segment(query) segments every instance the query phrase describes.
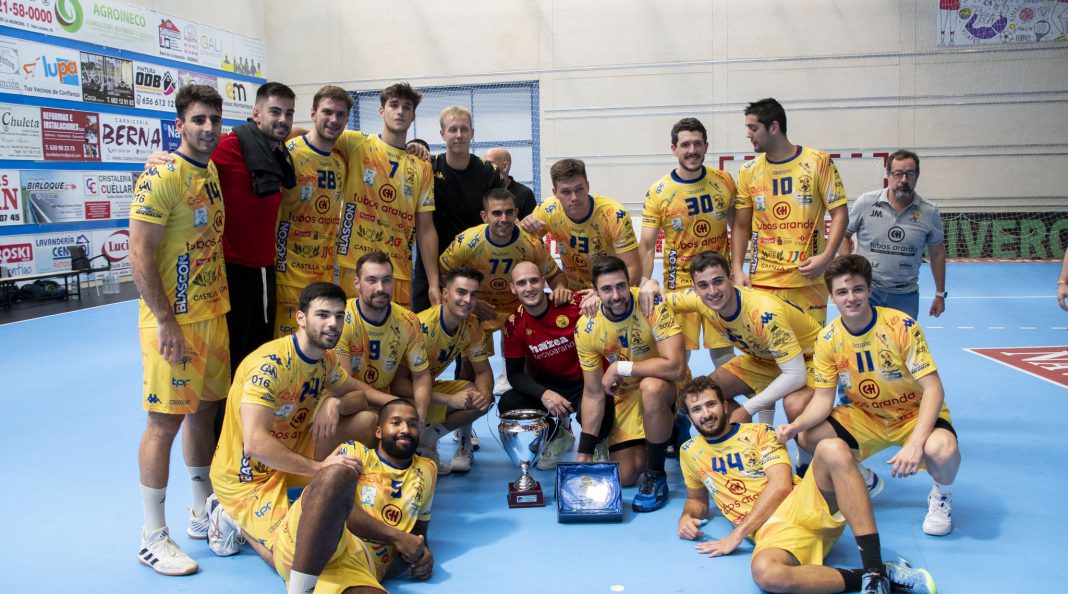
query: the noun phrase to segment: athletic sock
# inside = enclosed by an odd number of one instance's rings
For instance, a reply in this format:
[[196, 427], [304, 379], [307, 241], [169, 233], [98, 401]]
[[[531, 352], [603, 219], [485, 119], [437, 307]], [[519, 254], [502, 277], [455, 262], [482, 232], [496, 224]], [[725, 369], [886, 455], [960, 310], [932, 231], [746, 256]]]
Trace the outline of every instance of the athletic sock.
[[863, 569], [847, 569], [835, 568], [842, 576], [845, 584], [843, 592], [855, 592], [860, 590], [862, 586], [862, 578], [865, 572]]
[[946, 497], [951, 495], [952, 487], [951, 485], [942, 485], [936, 481], [932, 480], [932, 494], [939, 498]]
[[442, 424], [438, 423], [438, 424], [429, 425], [425, 427], [423, 433], [420, 438], [420, 446], [435, 447], [441, 436], [449, 432]]
[[165, 515], [165, 507], [166, 487], [157, 489], [141, 485], [141, 491], [144, 513], [144, 529], [147, 534], [166, 526]]
[[863, 567], [866, 572], [876, 571], [881, 574], [886, 573], [881, 555], [881, 549], [879, 535], [877, 532], [872, 534], [854, 536], [859, 550]]
[[288, 594], [311, 594], [314, 592], [319, 576], [305, 574], [295, 571], [291, 571], [289, 581]]
[[670, 441], [656, 444], [647, 441], [647, 469], [651, 471], [664, 472], [664, 468], [666, 455], [666, 449]]
[[198, 467], [187, 467], [191, 481], [193, 502], [192, 503], [192, 511], [194, 516], [200, 517], [204, 512], [206, 499], [210, 496], [213, 491], [210, 479], [210, 466], [202, 466]]

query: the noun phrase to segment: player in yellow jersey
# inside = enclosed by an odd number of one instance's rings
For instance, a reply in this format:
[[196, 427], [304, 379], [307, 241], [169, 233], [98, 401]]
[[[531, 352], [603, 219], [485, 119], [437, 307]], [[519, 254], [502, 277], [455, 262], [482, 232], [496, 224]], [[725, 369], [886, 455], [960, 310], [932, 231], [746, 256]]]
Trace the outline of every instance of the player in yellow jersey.
[[[944, 389], [921, 327], [914, 319], [896, 310], [871, 306], [868, 301], [872, 274], [870, 263], [860, 255], [849, 255], [837, 258], [826, 271], [826, 282], [834, 303], [841, 313], [820, 336], [816, 344], [813, 375], [809, 378], [816, 392], [805, 411], [791, 423], [780, 428], [780, 433], [788, 438], [799, 433], [798, 443], [809, 451], [824, 440], [839, 437], [852, 447], [861, 461], [891, 445], [902, 448], [888, 461], [893, 477], [911, 477], [925, 467], [933, 480], [933, 486], [928, 498], [929, 509], [923, 524], [924, 533], [941, 537], [951, 531], [951, 488], [961, 461], [957, 438], [945, 402]], [[850, 404], [834, 407], [835, 389], [841, 383]], [[869, 489], [878, 490], [879, 479], [873, 474], [868, 474]]]
[[[367, 411], [365, 397], [341, 365], [332, 349], [340, 337], [346, 294], [332, 283], [314, 283], [301, 291], [297, 333], [268, 342], [249, 355], [238, 367], [228, 400], [222, 435], [211, 466], [211, 479], [216, 488], [217, 501], [211, 500], [209, 544], [215, 554], [228, 555], [238, 552], [234, 537], [240, 532], [257, 553], [287, 581], [289, 592], [380, 592], [371, 564], [355, 555], [356, 544], [344, 528], [355, 497], [360, 460], [351, 455], [325, 456], [321, 462], [309, 456], [313, 441], [346, 419], [372, 426], [376, 417]], [[307, 484], [299, 498], [291, 504], [287, 489]]]
[[674, 413], [675, 383], [686, 377], [684, 339], [672, 313], [661, 303], [649, 318], [642, 315], [638, 302], [638, 290], [631, 285], [626, 264], [619, 257], [599, 256], [593, 264], [591, 281], [602, 304], [597, 314], [580, 316], [576, 324], [575, 341], [584, 384], [581, 406], [582, 431], [579, 442], [577, 461], [591, 461], [605, 409], [604, 398], [614, 398], [615, 424], [606, 442], [612, 459], [620, 462], [620, 481], [623, 486], [633, 485], [641, 475], [640, 487], [631, 506], [637, 512], [652, 512], [666, 505], [668, 493], [664, 461], [672, 430]]
[[563, 159], [552, 166], [550, 171], [553, 187], [553, 197], [542, 202], [531, 215], [523, 219], [519, 224], [522, 229], [538, 237], [548, 234], [556, 241], [569, 288], [575, 290], [590, 288], [590, 275], [593, 258], [599, 254], [615, 255], [624, 261], [631, 279], [636, 283], [641, 276], [641, 264], [636, 250], [638, 246], [629, 214], [619, 203], [611, 198], [589, 194], [589, 184], [584, 163], [577, 159]]
[[[737, 424], [729, 422], [728, 401], [715, 381], [704, 375], [683, 386], [679, 401], [699, 435], [685, 443], [680, 450], [680, 461], [688, 495], [678, 525], [678, 537], [688, 540], [702, 540], [701, 526], [709, 519], [709, 494], [722, 514], [734, 527], [725, 538], [704, 541], [694, 547], [700, 553], [713, 557], [730, 554], [747, 538], [755, 542], [751, 562], [753, 580], [762, 590], [773, 592], [833, 593], [859, 590], [864, 594], [886, 594], [890, 591], [932, 594], [937, 590], [928, 571], [912, 568], [902, 560], [883, 564], [879, 536], [867, 490], [858, 467], [845, 443], [836, 439], [822, 441], [805, 479], [799, 479], [792, 474], [789, 455], [770, 425], [762, 424]], [[862, 569], [836, 569], [821, 565], [848, 522], [855, 537], [862, 562]]]
[[421, 419], [426, 420], [431, 399], [432, 384], [424, 338], [418, 317], [403, 307], [391, 302], [395, 284], [391, 260], [384, 252], [375, 251], [364, 254], [357, 260], [356, 287], [359, 297], [347, 301], [344, 327], [336, 350], [343, 365], [361, 385], [370, 405], [376, 409], [395, 399], [391, 386], [398, 371], [404, 367], [411, 376], [413, 401]]
[[394, 302], [411, 308], [412, 250], [413, 242], [418, 245], [430, 283], [431, 304], [437, 304], [440, 299], [437, 263], [438, 257], [438, 237], [433, 221], [434, 202], [433, 179], [429, 163], [405, 152], [406, 137], [422, 95], [407, 83], [397, 83], [383, 90], [380, 96], [380, 111], [385, 126], [380, 136], [345, 130], [335, 148], [345, 159], [348, 171], [337, 246], [337, 261], [339, 268], [339, 284], [354, 298], [355, 259], [367, 251], [384, 250], [390, 257], [394, 267], [395, 283]]
[[312, 114], [313, 128], [305, 135], [287, 141], [287, 147], [294, 165], [297, 185], [283, 191], [276, 233], [276, 297], [275, 338], [295, 332], [295, 317], [301, 289], [314, 282], [328, 282], [334, 279], [334, 252], [339, 222], [345, 175], [345, 163], [340, 156], [332, 153], [335, 143], [346, 127], [353, 100], [343, 88], [328, 85], [321, 88], [313, 97]]
[[139, 177], [130, 209], [130, 258], [134, 280], [140, 293], [139, 329], [143, 371], [142, 405], [149, 415], [139, 446], [139, 469], [144, 515], [138, 560], [163, 575], [185, 575], [196, 572], [199, 566], [170, 539], [164, 512], [171, 446], [184, 421], [183, 455], [191, 477], [193, 498], [187, 531], [191, 538], [203, 539], [208, 535], [205, 502], [212, 490], [207, 474], [215, 444], [213, 429], [218, 400], [225, 398], [230, 379], [228, 335], [224, 316], [230, 308], [221, 241], [225, 218], [216, 168], [208, 159], [218, 143], [221, 130], [222, 99], [214, 88], [189, 84], [176, 94], [176, 128], [181, 140], [174, 162], [149, 168]]
[[[690, 288], [693, 284], [689, 274], [689, 262], [698, 254], [705, 251], [714, 251], [729, 255], [728, 222], [735, 194], [734, 181], [728, 173], [703, 165], [708, 146], [706, 130], [701, 122], [693, 118], [684, 118], [673, 126], [671, 132], [671, 148], [678, 161], [678, 166], [651, 186], [645, 195], [639, 251], [644, 276], [639, 284], [642, 312], [649, 315], [662, 291], [680, 291]], [[701, 316], [695, 312], [675, 315], [686, 338], [687, 352], [701, 348], [701, 333], [704, 328], [703, 346], [709, 350], [712, 361], [718, 367], [733, 356], [733, 349], [728, 341], [707, 324], [703, 324]], [[664, 233], [663, 258], [663, 286], [651, 278], [657, 241], [660, 231]]]
[[[787, 137], [786, 113], [775, 99], [768, 98], [751, 103], [745, 110], [747, 135], [759, 157], [743, 164], [739, 174], [732, 233], [732, 261], [734, 278], [740, 284], [770, 291], [813, 316], [822, 326], [826, 321], [827, 293], [821, 275], [836, 253], [846, 230], [848, 218], [847, 198], [837, 169], [826, 152], [792, 144]], [[744, 256], [750, 240], [752, 252], [749, 277], [743, 272]], [[829, 236], [824, 240], [824, 213], [831, 215]]]

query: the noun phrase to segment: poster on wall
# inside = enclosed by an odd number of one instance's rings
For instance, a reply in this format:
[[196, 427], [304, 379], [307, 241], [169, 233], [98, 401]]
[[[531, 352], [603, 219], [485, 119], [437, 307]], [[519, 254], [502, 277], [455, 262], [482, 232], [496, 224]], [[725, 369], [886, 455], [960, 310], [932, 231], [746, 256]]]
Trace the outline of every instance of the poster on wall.
[[130, 107], [134, 106], [134, 69], [132, 61], [85, 52], [80, 52], [83, 101]]
[[34, 266], [37, 273], [44, 273], [71, 270], [70, 246], [81, 245], [89, 258], [94, 255], [91, 237], [92, 232], [88, 230], [57, 233], [40, 234], [33, 236], [34, 254]]
[[233, 33], [201, 24], [199, 30], [198, 63], [203, 66], [230, 72], [234, 71], [232, 57], [234, 53], [233, 44]]
[[106, 230], [93, 230], [92, 235], [94, 254], [103, 254], [111, 264], [111, 270], [121, 275], [130, 275], [130, 264], [128, 256], [130, 242], [129, 229], [108, 229]]
[[18, 45], [22, 93], [35, 96], [80, 101], [82, 98], [79, 62], [79, 52], [75, 50], [21, 41]]
[[181, 141], [174, 119], [160, 120], [162, 135], [162, 150], [169, 152], [177, 150], [180, 145]]
[[198, 34], [198, 26], [192, 22], [168, 16], [157, 14], [156, 23], [156, 28], [158, 32], [158, 54], [163, 57], [190, 63], [197, 63], [199, 39]]
[[27, 160], [42, 160], [42, 142], [40, 109], [35, 107], [11, 104], [0, 104], [0, 132], [3, 140], [0, 144], [0, 159]]
[[34, 259], [33, 236], [29, 235], [16, 235], [14, 236], [0, 236], [0, 265], [3, 269], [5, 276], [14, 276], [30, 274], [34, 274]]
[[1068, 3], [1063, 1], [1007, 0], [939, 0], [939, 11], [938, 44], [943, 47], [1029, 43], [1039, 43], [1068, 40]]
[[266, 46], [260, 41], [237, 34], [233, 34], [233, 50], [234, 72], [251, 76], [262, 77], [263, 65], [266, 60]]
[[84, 220], [84, 204], [81, 172], [46, 170], [23, 170], [20, 172], [25, 222], [40, 224], [79, 221]]
[[160, 120], [113, 114], [100, 114], [101, 122], [100, 140], [102, 159], [106, 162], [128, 162], [143, 163], [153, 151], [158, 151], [162, 147], [160, 124]]
[[18, 44], [14, 40], [4, 39], [0, 38], [0, 92], [7, 92], [20, 93], [22, 89], [20, 67], [22, 62]]
[[55, 0], [54, 12], [56, 24], [52, 34], [77, 40], [156, 56], [158, 47], [155, 33], [156, 13], [141, 7], [123, 3], [97, 0]]
[[198, 72], [179, 69], [179, 88], [192, 84], [197, 84], [217, 87], [218, 81], [217, 77]]
[[177, 92], [179, 83], [178, 69], [142, 63], [135, 63], [135, 106], [139, 108], [163, 111], [167, 111], [173, 113], [175, 108], [174, 97]]
[[256, 83], [219, 78], [218, 83], [218, 90], [223, 99], [223, 117], [238, 118], [248, 118], [255, 103], [256, 93], [259, 87]]
[[94, 113], [41, 107], [43, 156], [44, 160], [59, 161], [100, 161], [99, 126], [99, 115]]
[[0, 170], [0, 226], [19, 225], [24, 223], [21, 191], [20, 175], [18, 170]]
[[18, 0], [18, 2], [6, 2], [0, 3], [0, 25], [2, 25], [45, 34], [52, 34], [54, 27], [54, 15], [52, 9], [53, 0]]
[[117, 219], [128, 218], [132, 200], [133, 186], [136, 174], [128, 172], [89, 172], [83, 173], [84, 200], [84, 216], [86, 220]]

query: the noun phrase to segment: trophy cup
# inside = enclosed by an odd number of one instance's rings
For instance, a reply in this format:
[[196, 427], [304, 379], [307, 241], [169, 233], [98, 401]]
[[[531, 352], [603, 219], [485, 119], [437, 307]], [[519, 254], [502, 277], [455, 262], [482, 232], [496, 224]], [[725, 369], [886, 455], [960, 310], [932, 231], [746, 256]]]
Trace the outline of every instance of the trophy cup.
[[518, 409], [500, 414], [499, 433], [503, 447], [512, 461], [520, 466], [521, 474], [517, 481], [509, 483], [508, 503], [510, 507], [540, 507], [545, 505], [543, 493], [540, 484], [527, 471], [538, 458], [540, 451], [532, 451], [531, 444], [543, 445], [549, 425], [544, 411], [529, 409]]

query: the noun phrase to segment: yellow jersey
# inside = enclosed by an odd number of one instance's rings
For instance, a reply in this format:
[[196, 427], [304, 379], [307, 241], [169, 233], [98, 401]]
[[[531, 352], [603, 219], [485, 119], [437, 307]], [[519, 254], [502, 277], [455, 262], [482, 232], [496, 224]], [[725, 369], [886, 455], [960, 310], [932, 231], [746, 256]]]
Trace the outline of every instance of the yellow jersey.
[[545, 223], [544, 232], [552, 236], [556, 242], [569, 288], [575, 290], [592, 287], [590, 273], [594, 256], [601, 254], [614, 255], [636, 249], [637, 244], [631, 219], [626, 210], [616, 201], [604, 196], [589, 195], [590, 211], [584, 220], [572, 221], [565, 213], [558, 199], [554, 197], [547, 198], [535, 209], [533, 216]]
[[[359, 442], [349, 441], [340, 446], [338, 455], [351, 455], [360, 460], [363, 470], [360, 474], [357, 485], [356, 504], [375, 519], [391, 527], [410, 534], [418, 521], [427, 522], [431, 519], [432, 500], [436, 484], [436, 468], [433, 462], [427, 458], [415, 455], [407, 467], [395, 467], [381, 458], [376, 450], [370, 450]], [[382, 579], [397, 553], [390, 544], [370, 539], [361, 539], [370, 549], [378, 578]]]
[[[583, 371], [604, 370], [605, 362], [609, 364], [619, 361], [640, 361], [660, 356], [657, 343], [682, 332], [673, 315], [664, 302], [657, 305], [649, 318], [644, 317], [638, 304], [638, 289], [631, 287], [631, 305], [619, 320], [612, 320], [602, 307], [593, 317], [582, 315], [575, 325], [575, 343], [580, 365]], [[621, 392], [637, 389], [641, 378], [627, 377], [622, 379]]]
[[304, 453], [311, 445], [311, 424], [319, 402], [348, 379], [348, 374], [339, 363], [336, 353], [328, 349], [320, 360], [309, 359], [300, 349], [295, 335], [289, 335], [266, 343], [245, 358], [236, 371], [226, 402], [227, 408], [221, 434], [211, 466], [211, 480], [216, 491], [223, 493], [232, 500], [248, 490], [253, 485], [266, 481], [278, 471], [263, 463], [245, 455], [240, 410], [242, 405], [249, 404], [273, 409], [272, 436], [293, 452]]
[[[228, 287], [225, 271], [221, 239], [225, 223], [225, 216], [217, 171], [214, 163], [198, 163], [176, 151], [174, 162], [150, 167], [138, 177], [130, 210], [130, 219], [165, 226], [163, 236], [154, 256], [164, 293], [179, 324], [187, 324], [223, 315], [230, 310]], [[156, 327], [158, 322], [144, 300], [139, 301], [139, 327], [146, 328]]]
[[715, 251], [729, 258], [728, 223], [727, 219], [736, 191], [734, 180], [728, 173], [706, 166], [697, 180], [681, 180], [674, 170], [656, 182], [646, 193], [642, 214], [642, 227], [660, 229], [664, 231], [663, 258], [664, 262], [663, 287], [665, 291], [683, 290], [693, 285], [689, 270], [689, 263], [696, 255], [705, 251]]
[[409, 281], [412, 277], [412, 248], [415, 238], [415, 213], [434, 211], [435, 207], [433, 188], [434, 183], [429, 162], [408, 154], [403, 148], [392, 147], [376, 135], [368, 135], [361, 132], [345, 130], [335, 145], [335, 152], [339, 153], [347, 164], [344, 197], [337, 243], [337, 263], [342, 267], [354, 269], [359, 256], [366, 252], [380, 250], [390, 256], [396, 278]]
[[428, 368], [427, 355], [423, 335], [416, 314], [392, 302], [385, 318], [380, 324], [375, 324], [362, 315], [358, 299], [349, 299], [346, 305], [344, 324], [340, 338], [335, 348], [336, 353], [352, 357], [351, 373], [354, 377], [375, 388], [388, 393], [390, 385], [399, 367], [404, 366], [414, 373]]
[[868, 327], [855, 335], [847, 330], [839, 317], [832, 321], [817, 340], [813, 362], [814, 371], [809, 381], [813, 388], [834, 388], [840, 383], [853, 406], [874, 416], [894, 422], [916, 416], [924, 390], [917, 380], [937, 370], [923, 331], [919, 324], [908, 315], [893, 309], [873, 306], [873, 319]]
[[518, 308], [520, 302], [510, 288], [510, 272], [515, 263], [527, 261], [534, 263], [546, 279], [560, 272], [543, 242], [516, 227], [510, 241], [499, 245], [490, 238], [487, 225], [483, 224], [464, 231], [449, 245], [439, 259], [441, 270], [445, 273], [461, 266], [466, 266], [482, 272], [485, 277], [479, 292], [479, 298], [493, 305], [499, 314], [511, 312]]
[[[707, 489], [723, 516], [735, 525], [739, 525], [752, 510], [767, 484], [766, 469], [781, 463], [792, 469], [788, 449], [778, 441], [774, 428], [764, 424], [748, 423], [744, 424], [734, 424], [728, 434], [719, 439], [711, 440], [699, 435], [685, 442], [681, 448], [679, 458], [687, 489]], [[793, 475], [793, 485], [800, 484], [800, 479]]]
[[758, 287], [787, 288], [823, 284], [823, 278], [807, 279], [798, 272], [798, 265], [810, 257], [823, 252], [826, 246], [824, 217], [827, 210], [847, 204], [847, 197], [837, 169], [829, 155], [824, 151], [798, 146], [796, 154], [783, 163], [770, 162], [764, 154], [743, 164], [739, 172], [735, 209], [752, 209], [752, 259], [749, 272], [751, 283]]
[[778, 364], [800, 355], [811, 358], [816, 340], [822, 328], [819, 323], [796, 307], [767, 292], [743, 287], [734, 287], [739, 307], [734, 317], [727, 318], [705, 305], [692, 288], [685, 291], [665, 294], [665, 301], [675, 313], [699, 312], [712, 328], [724, 336], [736, 347], [747, 354], [771, 364]]
[[322, 152], [308, 143], [306, 136], [289, 140], [287, 147], [295, 167], [297, 185], [291, 189], [283, 189], [276, 235], [276, 262], [277, 284], [302, 288], [312, 283], [333, 281], [334, 251], [339, 223], [345, 173], [345, 162], [336, 154]]
[[489, 357], [484, 351], [483, 344], [485, 340], [484, 332], [476, 318], [472, 315], [465, 319], [451, 334], [445, 328], [442, 316], [442, 305], [435, 305], [417, 314], [421, 325], [430, 366], [431, 375], [435, 378], [462, 353], [464, 358], [471, 362], [487, 361]]

